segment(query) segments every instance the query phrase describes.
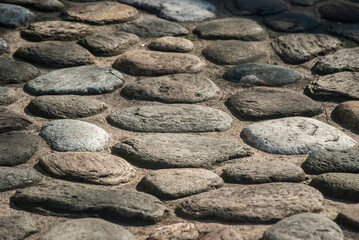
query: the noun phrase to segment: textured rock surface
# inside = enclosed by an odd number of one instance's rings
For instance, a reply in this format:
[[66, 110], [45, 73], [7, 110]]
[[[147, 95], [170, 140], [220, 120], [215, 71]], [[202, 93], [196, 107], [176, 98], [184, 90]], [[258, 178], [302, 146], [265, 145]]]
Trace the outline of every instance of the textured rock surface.
[[36, 68], [30, 64], [18, 61], [15, 61], [11, 59], [3, 57], [0, 57], [0, 85], [11, 84], [16, 84], [25, 82], [30, 80], [40, 75], [40, 71]]
[[151, 50], [161, 51], [170, 52], [187, 52], [191, 51], [193, 47], [193, 43], [189, 40], [184, 38], [167, 36], [168, 37], [165, 37], [159, 38], [151, 42], [148, 46]]
[[195, 103], [211, 99], [215, 97], [219, 94], [220, 90], [210, 79], [192, 74], [178, 74], [174, 75], [169, 75], [161, 77], [144, 79], [128, 85], [123, 88], [122, 93], [126, 96], [132, 99], [149, 100], [170, 103]]
[[285, 1], [281, 0], [273, 0], [269, 2], [266, 0], [258, 0], [254, 1], [250, 0], [232, 0], [232, 4], [228, 5], [227, 6], [228, 10], [232, 12], [233, 14], [238, 15], [255, 15], [253, 14], [262, 15], [266, 15], [280, 13], [287, 10], [288, 9], [288, 5]]
[[29, 169], [21, 169], [6, 167], [0, 167], [0, 192], [5, 191], [7, 191], [15, 189], [22, 188], [33, 185], [41, 181], [41, 175], [36, 172], [36, 171]]
[[339, 213], [336, 220], [341, 224], [348, 226], [354, 229], [358, 229], [359, 227], [359, 204], [354, 204], [356, 205], [350, 205], [348, 206], [343, 210]]
[[329, 32], [336, 35], [340, 36], [345, 37], [357, 43], [359, 43], [359, 24], [332, 24], [328, 29]]
[[36, 226], [36, 224], [31, 217], [25, 215], [19, 214], [16, 215], [0, 216], [0, 239], [2, 239], [21, 240], [34, 233], [38, 230]]
[[0, 55], [8, 52], [9, 51], [9, 47], [7, 43], [4, 39], [0, 38]]
[[337, 21], [347, 23], [358, 23], [359, 21], [359, 8], [358, 4], [347, 2], [330, 2], [327, 4], [323, 5], [318, 8], [318, 11], [320, 15], [323, 19], [325, 19], [333, 21]]
[[336, 106], [332, 113], [333, 118], [343, 125], [355, 130], [359, 130], [359, 101], [349, 101], [340, 104]]
[[43, 168], [52, 175], [56, 177], [71, 180], [75, 180], [84, 182], [97, 184], [112, 185], [129, 182], [135, 177], [135, 169], [123, 159], [114, 156], [95, 153], [54, 153], [40, 158], [39, 162], [42, 167]]
[[287, 117], [289, 118], [274, 119], [252, 124], [243, 129], [241, 135], [249, 144], [263, 151], [279, 154], [303, 154], [322, 149], [345, 150], [353, 147], [357, 144], [353, 139], [339, 130], [332, 126], [314, 119], [302, 117]]
[[289, 13], [285, 13], [273, 16], [266, 19], [265, 19], [264, 23], [270, 28], [275, 31], [284, 32], [298, 32], [310, 30], [320, 25], [320, 22], [313, 17], [307, 14], [296, 12], [293, 12]]
[[5, 87], [0, 87], [0, 105], [8, 105], [13, 103], [17, 100], [17, 96], [15, 90], [11, 88]]
[[60, 2], [62, 1], [56, 0], [0, 0], [1, 3], [8, 3], [26, 6], [35, 8], [39, 10], [46, 11], [59, 11], [63, 9], [65, 7], [63, 3]]
[[32, 12], [25, 8], [17, 5], [0, 3], [0, 26], [8, 28], [15, 28], [28, 25], [35, 17], [36, 16]]
[[302, 184], [292, 183], [269, 183], [267, 184], [242, 186], [219, 189], [189, 197], [177, 207], [179, 213], [191, 218], [198, 218], [203, 219], [214, 218], [228, 221], [243, 222], [265, 223], [278, 221], [285, 217], [295, 214], [306, 212], [317, 212], [322, 210], [323, 197], [320, 192], [313, 188]]
[[24, 129], [29, 126], [32, 122], [32, 121], [28, 119], [25, 115], [21, 114], [6, 107], [0, 106], [0, 133], [3, 133], [16, 130], [20, 130]]
[[228, 114], [219, 110], [213, 108], [196, 105], [175, 104], [171, 105], [148, 105], [131, 107], [120, 110], [111, 114], [107, 117], [108, 121], [115, 126], [126, 130], [144, 132], [203, 132], [224, 131], [230, 128], [232, 119]]
[[118, 144], [113, 147], [113, 152], [125, 158], [125, 159], [138, 165], [146, 166], [150, 168], [192, 167], [200, 167], [209, 168], [216, 164], [232, 159], [249, 156], [254, 153], [242, 143], [229, 140], [202, 136], [178, 134], [150, 134], [127, 139]]

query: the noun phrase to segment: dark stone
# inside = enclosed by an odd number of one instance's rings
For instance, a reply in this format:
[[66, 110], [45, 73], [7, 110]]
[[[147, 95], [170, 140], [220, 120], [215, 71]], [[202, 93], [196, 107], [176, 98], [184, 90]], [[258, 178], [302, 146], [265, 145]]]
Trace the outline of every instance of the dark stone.
[[35, 17], [36, 16], [32, 12], [25, 8], [17, 5], [0, 3], [0, 26], [8, 28], [15, 28], [28, 25]]
[[58, 0], [0, 0], [1, 3], [7, 3], [20, 5], [30, 7], [32, 7], [41, 11], [60, 11], [64, 9], [65, 7], [63, 3], [62, 3]]
[[289, 5], [285, 1], [281, 0], [270, 0], [272, 1], [264, 0], [255, 0], [257, 1], [249, 0], [232, 0], [232, 2], [231, 3], [227, 3], [227, 9], [231, 12], [236, 15], [267, 15], [279, 13], [283, 12], [287, 10]]
[[294, 4], [302, 6], [311, 6], [318, 2], [322, 1], [324, 0], [291, 0], [291, 3]]
[[295, 12], [291, 12], [289, 13], [285, 13], [273, 16], [273, 17], [266, 18], [264, 22], [268, 27], [275, 31], [284, 32], [300, 32], [310, 30], [320, 25], [320, 22], [313, 17], [309, 15], [304, 13]]
[[17, 84], [21, 83], [26, 82], [40, 75], [40, 71], [35, 67], [30, 64], [18, 61], [15, 61], [11, 59], [3, 57], [0, 57], [0, 85], [13, 84]]
[[36, 171], [29, 169], [21, 169], [6, 167], [0, 167], [0, 192], [12, 190], [27, 187], [35, 184], [40, 182], [42, 178], [40, 174], [39, 175]]
[[358, 23], [359, 21], [359, 5], [355, 3], [345, 2], [330, 2], [329, 4], [323, 5], [318, 8], [318, 11], [322, 18], [325, 19], [333, 21], [348, 23]]
[[349, 39], [353, 41], [358, 44], [359, 44], [359, 24], [333, 24], [328, 28], [328, 32], [338, 36], [344, 37]]
[[338, 214], [336, 221], [337, 221], [341, 224], [357, 230], [359, 229], [359, 204], [354, 204], [356, 205], [349, 205], [343, 210]]
[[3, 133], [16, 130], [20, 130], [24, 129], [33, 123], [25, 116], [6, 107], [4, 107], [0, 106], [0, 133]]
[[359, 101], [349, 101], [340, 104], [336, 106], [332, 113], [332, 117], [337, 121], [343, 125], [357, 131], [359, 130]]

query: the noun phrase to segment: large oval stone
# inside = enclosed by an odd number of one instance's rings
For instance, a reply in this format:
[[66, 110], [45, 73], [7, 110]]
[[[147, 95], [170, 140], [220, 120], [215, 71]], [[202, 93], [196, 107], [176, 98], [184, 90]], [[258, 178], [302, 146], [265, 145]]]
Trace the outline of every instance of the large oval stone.
[[33, 185], [34, 185], [42, 180], [42, 178], [40, 174], [33, 170], [29, 169], [20, 169], [8, 167], [0, 167], [0, 192], [12, 190], [27, 187]]
[[38, 231], [36, 224], [36, 223], [32, 218], [27, 215], [19, 214], [15, 215], [12, 215], [0, 216], [0, 239], [7, 239], [20, 240], [24, 239], [28, 236]]
[[314, 28], [319, 26], [320, 22], [313, 17], [308, 14], [297, 12], [291, 12], [287, 13], [284, 13], [270, 17], [266, 18], [264, 22], [268, 27], [275, 31], [284, 32], [297, 32], [306, 31]]
[[358, 23], [359, 21], [359, 8], [358, 4], [349, 2], [330, 2], [326, 4], [319, 7], [318, 10], [319, 13], [322, 18], [325, 19], [333, 21], [337, 21], [347, 23]]
[[63, 3], [61, 1], [57, 0], [0, 0], [0, 2], [5, 3], [9, 3], [14, 4], [31, 7], [37, 9], [41, 11], [60, 11], [64, 9], [65, 7]]
[[32, 121], [28, 119], [25, 115], [21, 114], [6, 107], [0, 106], [0, 133], [3, 133], [16, 130], [20, 130], [24, 129], [33, 123], [32, 122]]
[[353, 41], [358, 44], [359, 44], [359, 24], [346, 24], [336, 23], [338, 24], [333, 24], [328, 27], [327, 31], [335, 35], [336, 35], [347, 38]]
[[17, 5], [0, 3], [0, 26], [2, 26], [8, 28], [15, 28], [28, 25], [35, 17], [36, 16], [32, 12], [25, 8]]
[[349, 101], [340, 104], [336, 106], [332, 113], [332, 117], [340, 123], [350, 128], [355, 130], [359, 130], [359, 101]]
[[0, 85], [11, 84], [17, 84], [29, 81], [30, 80], [35, 78], [40, 75], [40, 71], [35, 67], [30, 64], [23, 62], [11, 60], [10, 58], [0, 57]]
[[193, 48], [193, 43], [189, 40], [185, 38], [179, 37], [166, 36], [153, 40], [148, 46], [149, 49], [157, 51], [172, 52], [183, 52], [183, 53], [191, 51]]
[[267, 15], [279, 13], [286, 11], [289, 8], [288, 3], [282, 0], [273, 0], [269, 2], [266, 0], [258, 0], [254, 1], [250, 0], [232, 0], [227, 3], [227, 9], [231, 12], [236, 15]]

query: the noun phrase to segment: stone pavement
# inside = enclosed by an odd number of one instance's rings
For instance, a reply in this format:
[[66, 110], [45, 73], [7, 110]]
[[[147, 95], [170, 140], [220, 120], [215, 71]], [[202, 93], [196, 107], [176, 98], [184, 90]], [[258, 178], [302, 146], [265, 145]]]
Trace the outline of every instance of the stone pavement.
[[359, 87], [359, 0], [115, 0], [0, 0], [0, 240], [69, 240], [74, 239], [169, 240], [302, 240], [306, 239], [347, 240], [359, 239], [359, 134]]

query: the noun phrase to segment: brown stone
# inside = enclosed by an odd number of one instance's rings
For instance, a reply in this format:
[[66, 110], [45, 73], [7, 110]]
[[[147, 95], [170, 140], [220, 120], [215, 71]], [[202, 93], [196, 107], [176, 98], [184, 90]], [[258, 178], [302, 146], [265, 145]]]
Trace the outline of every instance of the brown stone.
[[342, 124], [346, 126], [355, 130], [359, 130], [359, 101], [350, 101], [339, 104], [333, 111], [332, 114], [333, 118], [334, 118]]
[[148, 47], [153, 50], [169, 52], [187, 52], [191, 51], [193, 47], [193, 43], [189, 40], [184, 38], [167, 36], [168, 37], [165, 37], [159, 38], [151, 42]]
[[11, 131], [16, 130], [20, 130], [24, 129], [32, 123], [27, 117], [19, 113], [9, 109], [5, 107], [0, 107], [0, 133], [8, 132]]

